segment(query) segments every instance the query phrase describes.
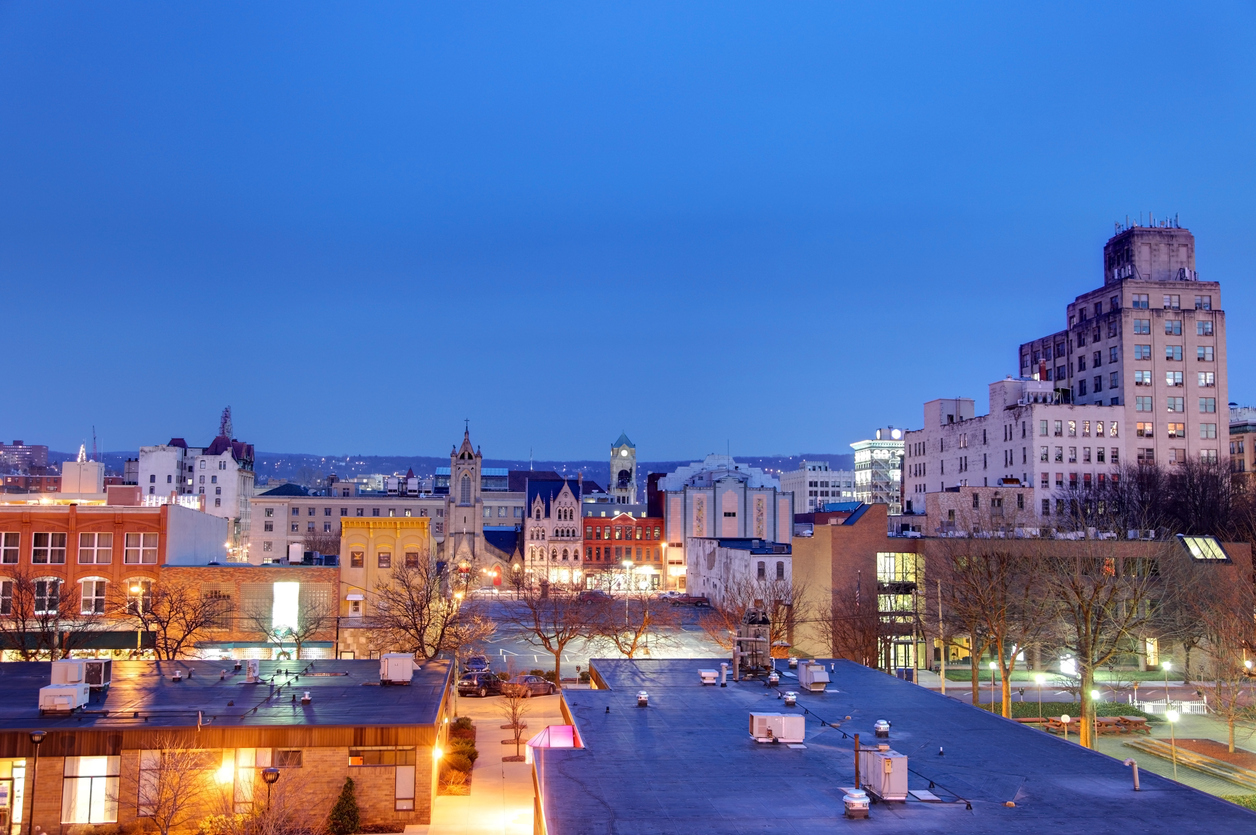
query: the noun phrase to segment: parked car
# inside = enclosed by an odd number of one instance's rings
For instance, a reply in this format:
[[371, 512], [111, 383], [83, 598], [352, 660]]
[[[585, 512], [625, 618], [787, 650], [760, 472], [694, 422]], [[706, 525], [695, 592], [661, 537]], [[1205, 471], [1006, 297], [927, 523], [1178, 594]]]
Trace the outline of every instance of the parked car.
[[611, 595], [604, 591], [595, 589], [582, 591], [578, 595], [577, 600], [582, 603], [599, 602], [607, 601], [612, 599]]
[[462, 675], [459, 679], [457, 685], [458, 694], [464, 696], [475, 695], [481, 697], [501, 694], [503, 690], [503, 683], [494, 673], [486, 672], [469, 672]]
[[475, 655], [467, 658], [463, 664], [463, 672], [486, 672], [491, 668], [486, 656], [480, 655]]
[[659, 592], [657, 595], [658, 599], [670, 601], [682, 596], [681, 592], [673, 590]]
[[697, 596], [682, 594], [675, 597], [671, 598], [670, 602], [674, 605], [689, 605], [697, 607], [709, 607], [710, 605], [708, 598], [704, 596]]
[[501, 684], [501, 692], [505, 695], [522, 695], [526, 698], [535, 695], [551, 695], [557, 692], [556, 686], [542, 677], [534, 675], [518, 675], [508, 681]]

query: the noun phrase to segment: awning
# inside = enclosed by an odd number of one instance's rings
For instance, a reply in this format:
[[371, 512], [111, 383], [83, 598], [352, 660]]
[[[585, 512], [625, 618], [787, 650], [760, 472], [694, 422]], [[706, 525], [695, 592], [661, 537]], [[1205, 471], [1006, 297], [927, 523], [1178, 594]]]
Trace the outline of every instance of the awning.
[[525, 759], [525, 763], [532, 763], [532, 748], [577, 748], [574, 725], [553, 725], [546, 728], [529, 739], [526, 744], [527, 748]]
[[364, 601], [364, 595], [360, 593], [350, 593], [346, 595], [346, 600], [351, 601]]

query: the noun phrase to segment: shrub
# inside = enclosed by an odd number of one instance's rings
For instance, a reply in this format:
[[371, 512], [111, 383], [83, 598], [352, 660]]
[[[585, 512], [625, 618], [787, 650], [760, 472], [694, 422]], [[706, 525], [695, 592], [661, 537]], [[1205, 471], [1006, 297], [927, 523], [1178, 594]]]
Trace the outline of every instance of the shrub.
[[359, 810], [354, 789], [354, 781], [347, 777], [341, 792], [329, 814], [328, 828], [332, 835], [350, 835], [360, 831], [361, 824]]
[[555, 672], [552, 670], [531, 669], [528, 674], [532, 675], [539, 676], [550, 682], [556, 682]]
[[445, 754], [442, 760], [442, 764], [445, 769], [464, 772], [471, 772], [473, 765], [472, 759], [464, 753], [456, 751]]
[[455, 730], [469, 730], [473, 728], [473, 723], [470, 717], [463, 716], [455, 719], [451, 724], [451, 728]]
[[580, 683], [588, 683], [590, 680], [590, 675], [588, 671], [580, 671], [578, 679]]
[[1221, 797], [1226, 800], [1248, 809], [1256, 811], [1256, 795], [1222, 795]]
[[450, 740], [450, 753], [456, 753], [465, 755], [473, 764], [478, 757], [478, 752], [474, 743], [472, 740], [455, 738]]

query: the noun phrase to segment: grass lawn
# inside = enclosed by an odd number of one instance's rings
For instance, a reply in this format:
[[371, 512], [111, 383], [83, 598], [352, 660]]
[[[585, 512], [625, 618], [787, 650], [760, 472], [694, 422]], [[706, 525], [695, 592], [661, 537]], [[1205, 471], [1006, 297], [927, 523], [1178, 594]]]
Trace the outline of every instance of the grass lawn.
[[1223, 795], [1222, 798], [1235, 804], [1251, 810], [1256, 811], [1256, 795]]
[[[1164, 672], [1157, 670], [1140, 671], [1136, 670], [1120, 670], [1110, 674], [1105, 668], [1095, 672], [1096, 682], [1114, 681], [1120, 683], [1137, 681], [1142, 682], [1164, 682]], [[971, 682], [971, 670], [968, 666], [958, 667], [948, 666], [946, 674], [947, 681]], [[1034, 676], [1039, 673], [1017, 668], [1013, 671], [1011, 681], [1034, 684]], [[979, 680], [984, 687], [990, 687], [990, 673], [988, 662], [984, 662], [980, 670]], [[1061, 676], [1056, 672], [1040, 671], [1047, 677], [1044, 686], [1050, 686]], [[1170, 680], [1180, 680], [1181, 672], [1170, 672]], [[999, 673], [995, 671], [996, 682]]]
[[[1149, 724], [1157, 724], [1163, 721], [1162, 718], [1144, 713], [1129, 704], [1118, 702], [1097, 702], [1095, 706], [1097, 716], [1140, 716], [1146, 718]], [[1042, 716], [1047, 717], [1067, 714], [1073, 717], [1080, 716], [1082, 706], [1076, 702], [1051, 702], [1042, 702]], [[1039, 717], [1039, 703], [1035, 700], [1022, 702], [1012, 701], [1012, 718]], [[978, 705], [981, 709], [992, 710], [996, 713], [1001, 713], [1002, 701]]]

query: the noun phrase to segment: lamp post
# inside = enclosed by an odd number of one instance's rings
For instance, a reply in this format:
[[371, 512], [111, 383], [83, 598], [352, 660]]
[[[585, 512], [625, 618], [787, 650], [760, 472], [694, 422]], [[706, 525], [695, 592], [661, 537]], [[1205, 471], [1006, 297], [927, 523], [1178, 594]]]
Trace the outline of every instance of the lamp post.
[[1166, 660], [1161, 663], [1164, 674], [1166, 709], [1167, 711], [1170, 703], [1168, 677], [1168, 672], [1171, 668], [1171, 662]]
[[994, 707], [995, 674], [995, 672], [998, 668], [998, 664], [995, 660], [988, 663], [991, 674], [991, 710], [993, 713]]
[[1042, 719], [1042, 686], [1045, 680], [1045, 675], [1038, 673], [1034, 677], [1037, 685], [1039, 708], [1039, 718]]
[[35, 809], [35, 792], [38, 772], [39, 756], [39, 748], [46, 735], [45, 731], [32, 731], [29, 736], [35, 750], [31, 781], [30, 784], [30, 795], [31, 799], [30, 808], [31, 812], [27, 830], [29, 835], [33, 835], [33, 821]]
[[[129, 588], [130, 591], [134, 598], [134, 610], [137, 616], [137, 620], [141, 612], [142, 602], [142, 587], [137, 583]], [[136, 658], [138, 659], [142, 650], [142, 643], [143, 621], [141, 619], [137, 626]]]
[[279, 769], [274, 767], [269, 767], [262, 770], [261, 775], [267, 787], [267, 810], [269, 811], [271, 804], [271, 794], [272, 786], [277, 782], [280, 777], [281, 773]]
[[1174, 774], [1175, 780], [1177, 777], [1176, 747], [1174, 726], [1179, 718], [1179, 713], [1175, 710], [1166, 710], [1166, 719], [1169, 723], [1171, 736], [1171, 748]]
[[629, 623], [629, 594], [631, 583], [631, 572], [633, 565], [632, 560], [623, 560], [622, 565], [625, 569], [625, 626], [627, 627]]
[[1068, 737], [1068, 726], [1072, 718], [1067, 714], [1063, 714], [1060, 718], [1063, 728], [1064, 740], [1067, 741]]

